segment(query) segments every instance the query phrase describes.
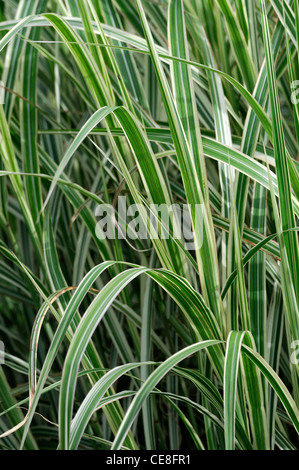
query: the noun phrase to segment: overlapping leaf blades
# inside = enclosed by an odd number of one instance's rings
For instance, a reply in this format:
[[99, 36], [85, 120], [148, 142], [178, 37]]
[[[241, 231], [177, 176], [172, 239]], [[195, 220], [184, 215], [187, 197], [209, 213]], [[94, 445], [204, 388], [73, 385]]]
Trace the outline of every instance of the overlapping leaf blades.
[[[6, 448], [112, 449], [127, 448], [266, 449], [298, 447], [299, 417], [298, 355], [295, 349], [299, 337], [298, 176], [298, 109], [291, 96], [298, 73], [298, 26], [298, 2], [244, 2], [220, 0], [197, 2], [174, 0], [160, 2], [91, 0], [57, 2], [54, 12], [52, 2], [20, 1], [17, 9], [5, 6], [5, 21], [0, 23], [1, 72], [6, 87], [4, 107], [0, 105], [0, 225], [1, 235], [0, 254], [0, 335], [7, 345], [7, 362], [1, 369], [0, 447]], [[98, 239], [96, 207], [103, 202], [116, 208], [119, 196], [125, 195], [129, 204], [139, 204], [148, 239], [123, 239], [117, 232], [114, 239]], [[157, 207], [176, 203], [188, 205], [197, 248], [189, 253], [183, 239], [175, 240], [178, 218], [162, 225]], [[197, 226], [196, 206], [202, 206], [203, 231]], [[160, 222], [158, 238], [153, 236], [152, 215]], [[29, 402], [25, 416], [16, 408]], [[29, 378], [25, 389], [19, 374]]]

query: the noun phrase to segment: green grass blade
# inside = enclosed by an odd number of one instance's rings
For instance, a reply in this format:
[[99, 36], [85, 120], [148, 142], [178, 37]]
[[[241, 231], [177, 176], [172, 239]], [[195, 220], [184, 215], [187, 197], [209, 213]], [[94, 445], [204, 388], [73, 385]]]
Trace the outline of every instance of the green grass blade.
[[111, 450], [116, 450], [120, 448], [130, 427], [135, 419], [145, 399], [151, 391], [170, 370], [182, 360], [192, 354], [201, 350], [202, 349], [219, 343], [218, 341], [212, 340], [191, 345], [175, 354], [162, 363], [149, 377], [144, 384], [139, 390], [133, 400], [126, 414], [126, 416], [114, 440]]

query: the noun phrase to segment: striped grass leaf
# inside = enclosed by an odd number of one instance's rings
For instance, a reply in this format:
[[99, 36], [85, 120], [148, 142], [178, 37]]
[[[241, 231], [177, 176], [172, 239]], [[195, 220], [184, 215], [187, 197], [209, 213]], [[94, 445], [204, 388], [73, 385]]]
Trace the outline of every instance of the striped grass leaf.
[[[267, 360], [268, 363], [277, 374], [279, 370], [279, 359], [282, 348], [283, 324], [283, 306], [281, 290], [275, 285], [272, 298], [271, 300], [269, 317], [267, 322], [268, 340], [268, 354], [264, 356]], [[275, 412], [277, 408], [277, 398], [272, 387], [268, 384], [268, 395], [267, 393], [268, 401], [267, 412], [269, 424], [269, 432], [271, 449], [274, 449], [276, 435], [277, 431], [275, 428]]]
[[[286, 334], [288, 343], [292, 343], [292, 335], [297, 334], [298, 330], [298, 315], [294, 314], [294, 312], [298, 312], [298, 303], [295, 289], [293, 283], [291, 270], [289, 264], [286, 247], [282, 233], [282, 223], [279, 216], [279, 212], [272, 185], [271, 186], [270, 191], [273, 210], [273, 215], [278, 234], [281, 253], [281, 286], [284, 302], [285, 311], [287, 320], [286, 325]], [[297, 362], [290, 361], [290, 365], [293, 388], [296, 403], [298, 403], [299, 398], [298, 379], [298, 375], [299, 371]]]
[[82, 73], [92, 94], [97, 106], [114, 105], [112, 98], [109, 96], [109, 92], [106, 84], [102, 78], [89, 50], [83, 44], [77, 32], [73, 30], [70, 24], [61, 17], [52, 13], [43, 15], [53, 26], [68, 46]]
[[[229, 147], [232, 147], [232, 139], [229, 119], [221, 80], [219, 76], [212, 73], [208, 73], [215, 121], [215, 132], [216, 140]], [[220, 181], [221, 185], [222, 203], [222, 208], [221, 212], [223, 217], [229, 219], [230, 217], [230, 197], [231, 195], [230, 186], [232, 182], [230, 178], [232, 172], [230, 171], [228, 166], [220, 163], [219, 168], [221, 176]], [[215, 64], [209, 44], [205, 32], [202, 28], [198, 27], [198, 32], [206, 64], [215, 69]], [[230, 259], [229, 246], [229, 235], [223, 233], [222, 252], [222, 264], [221, 269], [223, 281], [227, 277], [228, 261]]]
[[[201, 136], [195, 108], [195, 100], [190, 67], [180, 62], [172, 62], [171, 67], [171, 74], [173, 83], [174, 101], [168, 88], [146, 19], [140, 1], [138, 7], [158, 78], [172, 134], [185, 188], [187, 200], [191, 207], [191, 218], [196, 235], [195, 204], [202, 204], [204, 209], [203, 220], [203, 240], [197, 240], [199, 248], [204, 245], [204, 249], [196, 250], [201, 281], [205, 296], [211, 307], [216, 313], [218, 320], [220, 320], [223, 310], [220, 300], [219, 292], [219, 270], [206, 270], [207, 266], [216, 256], [215, 242], [211, 228], [211, 216], [208, 206], [207, 183], [206, 168], [203, 160], [203, 156]], [[171, 54], [177, 57], [188, 60], [189, 56], [186, 40], [182, 2], [176, 0], [169, 3], [169, 37]]]
[[[2, 159], [5, 169], [14, 172], [18, 172], [19, 170], [18, 164], [9, 128], [4, 112], [3, 106], [0, 104], [0, 134], [1, 138], [0, 143], [0, 147]], [[41, 245], [27, 200], [26, 196], [20, 176], [15, 176], [11, 175], [10, 178], [19, 202], [25, 220], [27, 225], [38, 255], [41, 260]]]
[[[265, 254], [260, 250], [250, 262], [249, 269], [249, 302], [251, 325], [251, 329], [258, 352], [265, 358], [267, 340], [266, 329], [266, 273]], [[256, 185], [254, 191], [254, 197], [253, 202], [251, 228], [262, 234], [265, 234], [266, 226], [266, 189], [259, 185]]]
[[[21, 111], [22, 115], [22, 138], [24, 161], [23, 168], [25, 172], [32, 173], [39, 173], [39, 160], [37, 146], [37, 111], [31, 103], [36, 103], [37, 84], [37, 80], [38, 54], [37, 50], [33, 49], [28, 43], [24, 52], [25, 56], [23, 71], [22, 84], [23, 88], [22, 93], [24, 97], [27, 101], [22, 101], [22, 107]], [[35, 221], [41, 209], [42, 199], [40, 181], [33, 178], [26, 178], [26, 189], [33, 218]], [[30, 36], [33, 40], [39, 38], [40, 34], [38, 30], [34, 29]], [[39, 233], [39, 237], [42, 235]]]
[[144, 272], [145, 268], [132, 268], [119, 274], [107, 284], [95, 298], [86, 311], [77, 329], [70, 345], [64, 365], [62, 377], [60, 396], [59, 419], [59, 426], [60, 446], [62, 450], [69, 449], [70, 443], [70, 429], [76, 380], [79, 364], [94, 331], [114, 299], [124, 287], [143, 271]]
[[228, 336], [226, 347], [225, 363], [224, 370], [224, 412], [225, 434], [225, 444], [226, 450], [235, 450], [235, 421], [236, 409], [237, 387], [237, 383], [241, 348], [242, 342], [245, 332], [241, 332], [231, 331]]
[[[107, 310], [118, 294], [123, 290], [125, 286], [135, 278], [146, 271], [146, 268], [138, 267], [140, 268], [132, 268], [119, 274], [108, 283], [103, 288], [90, 305], [86, 311], [76, 330], [75, 334], [70, 345], [65, 363], [62, 381], [60, 397], [60, 444], [62, 449], [68, 448], [69, 444], [70, 428], [70, 421], [72, 413], [73, 399], [75, 391], [76, 377], [80, 361], [95, 329], [105, 314]], [[171, 288], [166, 283], [165, 286], [182, 306], [186, 313], [189, 307], [184, 307], [181, 298], [184, 299], [181, 291], [176, 292], [171, 292]], [[203, 312], [203, 303], [201, 302], [200, 310]], [[216, 367], [221, 367], [221, 363], [218, 365], [216, 361]], [[219, 340], [215, 341], [218, 345]], [[217, 358], [217, 354], [213, 357]]]
[[115, 99], [114, 93], [107, 69], [104, 64], [101, 55], [101, 48], [99, 47], [100, 43], [96, 44], [98, 39], [93, 30], [91, 21], [92, 22], [89, 5], [91, 6], [91, 4], [88, 5], [86, 1], [76, 2], [78, 8], [78, 12], [81, 16], [87, 43], [91, 54], [95, 62], [103, 77], [103, 80], [109, 91], [110, 96]]
[[[40, 3], [43, 9], [45, 5], [45, 1], [40, 2], [34, 1], [30, 2], [20, 2], [16, 13], [16, 17], [19, 24], [16, 28], [8, 32], [1, 41], [0, 50], [8, 44], [8, 52], [5, 57], [4, 70], [2, 79], [7, 89], [12, 90], [16, 82], [18, 69], [21, 58], [23, 55], [25, 44], [20, 37], [12, 37], [11, 33], [15, 36], [17, 32], [21, 30], [31, 19], [35, 17], [35, 13], [40, 13], [41, 10], [38, 11], [38, 3]], [[6, 91], [5, 95], [4, 106], [5, 113], [9, 123], [15, 98], [16, 97]], [[31, 30], [27, 30], [25, 34], [28, 36]]]
[[[254, 366], [250, 360], [248, 360], [247, 356], [242, 356], [242, 377], [244, 380], [244, 384], [247, 401], [249, 412], [250, 429], [252, 434], [253, 446], [254, 449], [265, 450], [269, 450], [270, 446], [269, 439], [268, 425], [266, 417], [266, 409], [260, 370]], [[243, 344], [249, 346], [253, 353], [257, 350], [251, 333], [247, 332], [243, 339]]]
[[[149, 276], [145, 280], [144, 293], [142, 301], [143, 306], [141, 316], [142, 319], [140, 345], [140, 358], [141, 362], [150, 361], [152, 356], [151, 343], [151, 336], [153, 320], [153, 304], [154, 282]], [[150, 397], [145, 403], [142, 409], [143, 417], [144, 415], [144, 430], [146, 446], [146, 450], [152, 450], [156, 447], [155, 440], [153, 411]], [[141, 380], [145, 380], [149, 374], [150, 370], [149, 364], [141, 366], [140, 374]], [[149, 265], [152, 269], [156, 263], [155, 254], [153, 254]]]
[[244, 82], [249, 90], [252, 91], [256, 80], [256, 73], [253, 61], [249, 50], [248, 45], [244, 36], [244, 32], [239, 24], [236, 16], [230, 3], [226, 0], [217, 0], [218, 3], [226, 19], [228, 29], [230, 34], [230, 38], [233, 50], [237, 60], [242, 76]]
[[247, 18], [248, 32], [249, 32], [248, 37], [249, 46], [251, 51], [251, 56], [256, 70], [260, 70], [260, 61], [259, 42], [257, 27], [257, 20], [255, 12], [255, 4], [252, 2], [246, 2], [244, 5], [247, 14]]
[[131, 403], [120, 428], [114, 440], [111, 450], [119, 449], [122, 444], [129, 429], [136, 417], [144, 401], [150, 392], [169, 371], [182, 360], [192, 354], [200, 351], [201, 349], [218, 344], [220, 342], [215, 340], [209, 340], [211, 341], [206, 341], [189, 346], [173, 355], [165, 361], [151, 374], [143, 385], [139, 390]]
[[[128, 102], [128, 94], [132, 95], [135, 99], [143, 108], [148, 111], [148, 106], [141, 82], [138, 69], [136, 65], [134, 57], [130, 51], [123, 50], [121, 47], [126, 45], [124, 43], [115, 40], [111, 43], [119, 47], [114, 52], [116, 58], [110, 59], [117, 64], [115, 64], [116, 77], [120, 84], [122, 90], [124, 90], [126, 95], [126, 102]], [[105, 18], [108, 25], [118, 29], [122, 29], [121, 26], [119, 16], [111, 0], [104, 0], [101, 6]], [[132, 104], [129, 108], [132, 112]]]
[[[124, 105], [133, 113], [133, 106], [129, 91], [126, 86], [122, 71], [123, 72], [131, 69], [132, 63], [131, 56], [124, 51], [123, 57], [125, 55], [126, 60], [124, 60], [125, 64], [125, 68], [119, 68], [118, 62], [112, 50], [108, 47], [106, 49], [102, 48], [100, 59], [102, 66], [101, 70], [104, 76], [109, 74], [106, 68], [107, 59], [109, 63], [110, 62], [121, 91], [122, 96]], [[95, 8], [91, 0], [88, 0], [88, 5], [96, 22], [98, 29], [100, 33], [100, 37], [97, 43], [105, 44], [109, 46], [109, 42], [104, 32], [98, 13]], [[143, 93], [138, 82], [138, 98], [145, 104], [143, 100]], [[135, 81], [132, 87], [133, 91], [136, 91], [136, 80], [135, 75], [128, 72], [131, 79]], [[104, 54], [108, 55], [106, 61]]]
[[90, 419], [94, 412], [99, 406], [102, 398], [110, 387], [123, 375], [135, 368], [144, 365], [149, 365], [152, 363], [130, 363], [115, 368], [106, 373], [90, 390], [81, 404], [74, 417], [71, 424], [69, 444], [69, 449], [72, 450], [77, 449], [79, 443], [86, 427]]
[[242, 347], [242, 351], [259, 369], [263, 375], [264, 375], [282, 403], [291, 420], [293, 424], [295, 429], [299, 432], [299, 411], [294, 400], [292, 396], [285, 385], [279, 377], [269, 365], [257, 352], [252, 350], [251, 348], [244, 344]]
[[[35, 352], [39, 334], [41, 327], [41, 323], [44, 318], [45, 312], [43, 306], [38, 315], [32, 332], [31, 343], [34, 347], [31, 348], [30, 364], [32, 389], [31, 392], [31, 404], [24, 429], [23, 440], [27, 433], [42, 391], [51, 369], [53, 363], [60, 346], [74, 318], [78, 308], [87, 293], [98, 276], [112, 265], [114, 261], [110, 261], [97, 266], [87, 274], [75, 291], [59, 323], [52, 341], [51, 347], [48, 351], [44, 364], [41, 370], [37, 384], [35, 384], [34, 378], [36, 374], [35, 370]], [[110, 413], [108, 408], [108, 419], [113, 427], [115, 421], [116, 430], [119, 423], [117, 425], [118, 412], [113, 411]], [[69, 336], [69, 340], [71, 340], [71, 336]]]
[[[241, 151], [246, 154], [253, 157], [257, 146], [259, 133], [261, 125], [257, 116], [251, 107], [249, 107], [244, 126], [240, 148]], [[241, 234], [244, 227], [244, 223], [246, 203], [248, 192], [249, 179], [243, 174], [237, 174], [236, 203], [238, 218]], [[264, 61], [259, 72], [253, 94], [257, 102], [263, 106], [265, 105], [267, 97], [266, 65]], [[283, 36], [283, 29], [279, 23], [273, 32], [272, 45], [274, 58], [277, 57], [281, 40]]]
[[[289, 37], [285, 29], [286, 52], [287, 56], [288, 71], [291, 88], [292, 90], [294, 84], [298, 83], [295, 81], [296, 73], [295, 69], [293, 65], [292, 56], [292, 52], [291, 50]], [[293, 107], [293, 111], [295, 127], [296, 131], [297, 140], [298, 142], [299, 132], [299, 112], [298, 103], [292, 99], [291, 99]], [[284, 9], [284, 18], [285, 16], [285, 7]], [[294, 6], [297, 5], [295, 1]]]
[[285, 27], [285, 29], [290, 37], [290, 38], [297, 49], [298, 49], [298, 44], [296, 38], [295, 22], [294, 13], [291, 6], [284, 0], [281, 3], [277, 0], [271, 0], [271, 3], [281, 22]]
[[[265, 51], [267, 67], [267, 74], [269, 86], [269, 93], [273, 126], [274, 149], [279, 195], [282, 230], [295, 227], [295, 220], [291, 194], [290, 179], [286, 153], [282, 126], [281, 115], [279, 107], [278, 94], [270, 42], [269, 37], [269, 30], [267, 16], [265, 10], [265, 2], [261, 0], [262, 18], [263, 31], [265, 46]], [[298, 302], [298, 282], [299, 278], [298, 273], [298, 241], [295, 232], [287, 232], [283, 237], [294, 291]], [[297, 310], [290, 314], [292, 318], [292, 324], [296, 323], [295, 319], [298, 315]], [[299, 330], [292, 328], [293, 338], [297, 338]], [[288, 306], [293, 311], [291, 305]]]
[[[36, 103], [37, 95], [37, 81], [38, 59], [38, 52], [30, 44], [26, 44], [24, 51], [24, 61], [22, 73], [22, 94], [25, 99], [21, 101], [21, 109], [22, 117], [21, 121], [22, 127], [22, 142], [23, 146], [22, 151], [24, 158], [23, 168], [25, 172], [39, 173], [39, 157], [37, 147], [37, 110], [31, 105]], [[28, 178], [25, 185], [28, 196], [28, 202], [30, 206], [33, 219], [35, 220], [41, 210], [42, 202], [42, 198], [40, 181], [33, 178]], [[46, 7], [48, 0], [44, 0], [40, 2], [36, 2], [33, 11], [37, 13], [43, 12]], [[34, 41], [40, 39], [40, 30], [34, 28], [30, 33], [29, 37]], [[9, 70], [11, 75], [13, 65], [17, 70], [17, 64], [10, 64]], [[31, 9], [34, 2], [26, 3], [27, 9], [30, 4]], [[18, 45], [12, 53], [20, 55], [17, 51]], [[10, 95], [5, 103], [6, 107], [12, 95]], [[18, 36], [15, 41], [20, 42], [20, 38]], [[23, 48], [24, 44], [21, 42], [19, 47]], [[13, 85], [6, 85], [12, 90]], [[41, 233], [38, 233], [39, 237], [41, 237]], [[31, 12], [28, 11], [25, 16]], [[5, 111], [8, 112], [7, 106]]]

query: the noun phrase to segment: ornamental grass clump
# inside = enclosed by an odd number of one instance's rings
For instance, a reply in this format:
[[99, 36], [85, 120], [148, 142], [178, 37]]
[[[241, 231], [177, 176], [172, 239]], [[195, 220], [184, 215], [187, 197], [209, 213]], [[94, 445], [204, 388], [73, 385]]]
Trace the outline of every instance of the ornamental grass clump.
[[299, 197], [299, 1], [163, 0], [159, 2], [139, 0], [11, 0], [1, 4], [0, 19], [1, 82], [0, 139], [0, 449], [29, 450], [281, 450], [299, 449], [299, 258], [298, 235]]

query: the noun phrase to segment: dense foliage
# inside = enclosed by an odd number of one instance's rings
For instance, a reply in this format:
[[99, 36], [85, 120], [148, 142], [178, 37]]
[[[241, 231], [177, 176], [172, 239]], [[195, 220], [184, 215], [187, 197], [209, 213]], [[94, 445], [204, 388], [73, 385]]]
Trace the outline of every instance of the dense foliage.
[[[0, 65], [3, 104], [0, 110], [0, 338], [6, 351], [0, 367], [0, 449], [216, 449], [298, 449], [299, 413], [299, 253], [298, 242], [299, 190], [298, 165], [299, 137], [299, 0], [9, 0], [0, 3]], [[161, 208], [185, 209], [184, 229], [190, 223], [193, 244], [186, 243], [186, 232], [179, 231], [181, 212], [166, 220]], [[130, 208], [123, 220], [121, 202]], [[103, 224], [103, 208], [108, 214]]]

